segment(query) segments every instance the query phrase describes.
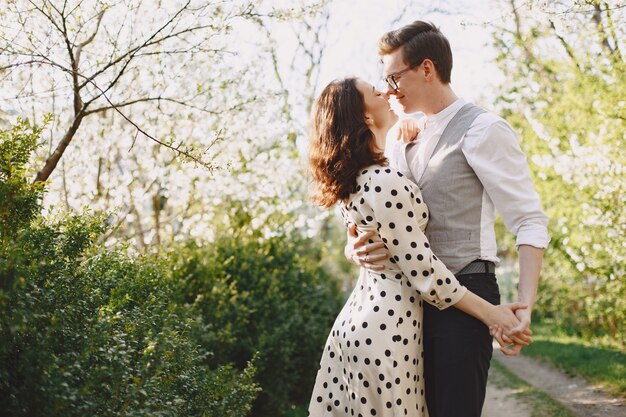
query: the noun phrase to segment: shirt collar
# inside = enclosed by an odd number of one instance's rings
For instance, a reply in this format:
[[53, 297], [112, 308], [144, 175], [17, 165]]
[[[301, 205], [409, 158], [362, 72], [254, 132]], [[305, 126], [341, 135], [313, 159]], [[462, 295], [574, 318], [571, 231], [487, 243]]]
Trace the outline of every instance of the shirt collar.
[[466, 104], [465, 99], [459, 98], [450, 105], [439, 112], [431, 116], [426, 118], [425, 123], [425, 127], [431, 126], [438, 123], [447, 118], [458, 111], [462, 106]]

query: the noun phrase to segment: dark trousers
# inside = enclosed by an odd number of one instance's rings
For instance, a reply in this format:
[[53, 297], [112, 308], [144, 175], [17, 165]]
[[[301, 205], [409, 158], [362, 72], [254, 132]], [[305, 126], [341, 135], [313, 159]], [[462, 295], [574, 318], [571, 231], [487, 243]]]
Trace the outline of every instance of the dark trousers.
[[[487, 325], [453, 307], [441, 311], [427, 303], [424, 303], [424, 372], [427, 406], [431, 417], [480, 417], [485, 397], [487, 378], [493, 350], [491, 337]], [[457, 277], [460, 283], [477, 295], [494, 304], [500, 304], [500, 296], [495, 274], [491, 273], [477, 273]]]

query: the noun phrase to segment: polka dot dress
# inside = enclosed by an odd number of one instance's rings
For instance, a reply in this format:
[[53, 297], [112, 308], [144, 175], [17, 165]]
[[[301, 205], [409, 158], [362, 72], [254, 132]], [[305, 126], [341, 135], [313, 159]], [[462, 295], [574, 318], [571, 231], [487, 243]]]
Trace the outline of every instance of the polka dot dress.
[[377, 271], [362, 269], [359, 280], [334, 324], [323, 352], [309, 408], [309, 417], [427, 416], [423, 378], [422, 299], [442, 309], [454, 304], [464, 295], [466, 290], [431, 251], [423, 232], [428, 220], [428, 212], [418, 187], [399, 172], [389, 167], [374, 165], [362, 171], [357, 180], [357, 190], [340, 208], [346, 225], [356, 224], [361, 232], [374, 230], [379, 233], [368, 242], [382, 241], [391, 257], [381, 263], [385, 270]]

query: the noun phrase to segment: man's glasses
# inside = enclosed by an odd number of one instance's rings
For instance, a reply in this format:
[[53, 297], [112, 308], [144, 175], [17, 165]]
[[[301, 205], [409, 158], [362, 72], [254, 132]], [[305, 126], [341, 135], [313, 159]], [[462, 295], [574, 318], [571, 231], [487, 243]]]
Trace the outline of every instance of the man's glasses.
[[398, 85], [398, 81], [401, 75], [415, 68], [422, 64], [421, 63], [416, 65], [410, 66], [402, 70], [388, 75], [384, 77], [383, 76], [383, 80], [387, 85], [388, 87], [395, 91], [397, 91], [399, 87]]

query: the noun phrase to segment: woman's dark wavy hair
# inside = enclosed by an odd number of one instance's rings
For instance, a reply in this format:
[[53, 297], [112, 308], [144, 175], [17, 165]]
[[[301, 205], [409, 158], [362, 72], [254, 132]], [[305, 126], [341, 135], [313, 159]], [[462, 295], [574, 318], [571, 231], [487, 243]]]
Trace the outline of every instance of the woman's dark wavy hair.
[[314, 190], [311, 196], [313, 202], [327, 208], [332, 206], [338, 201], [346, 200], [350, 194], [356, 191], [356, 178], [361, 169], [372, 164], [381, 164], [386, 165], [387, 161], [382, 152], [376, 148], [374, 135], [365, 122], [365, 107], [364, 98], [357, 88], [355, 77], [332, 81], [322, 92], [316, 101], [312, 113], [312, 125], [310, 139], [309, 167], [314, 183]]

